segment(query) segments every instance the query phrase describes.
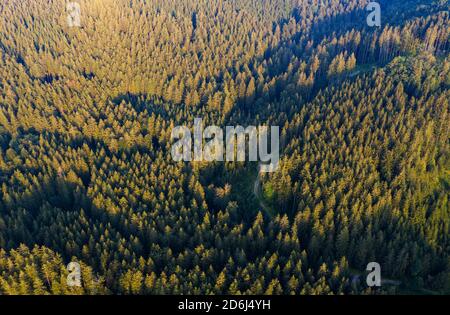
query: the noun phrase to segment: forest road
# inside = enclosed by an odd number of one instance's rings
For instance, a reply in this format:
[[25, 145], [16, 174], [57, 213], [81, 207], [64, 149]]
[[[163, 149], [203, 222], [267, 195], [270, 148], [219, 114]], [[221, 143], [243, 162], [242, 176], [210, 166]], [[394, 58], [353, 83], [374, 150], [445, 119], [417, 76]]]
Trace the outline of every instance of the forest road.
[[268, 216], [272, 217], [271, 211], [270, 208], [265, 205], [262, 198], [261, 193], [261, 188], [260, 173], [258, 172], [257, 176], [254, 182], [253, 188], [253, 192], [258, 201], [259, 206], [265, 211]]

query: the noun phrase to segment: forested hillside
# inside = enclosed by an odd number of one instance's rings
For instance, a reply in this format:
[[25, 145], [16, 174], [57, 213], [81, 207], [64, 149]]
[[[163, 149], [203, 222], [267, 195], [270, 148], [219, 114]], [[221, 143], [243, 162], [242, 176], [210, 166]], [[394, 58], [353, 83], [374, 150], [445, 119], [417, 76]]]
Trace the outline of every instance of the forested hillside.
[[[81, 27], [68, 27], [65, 0], [1, 0], [0, 13], [0, 294], [329, 294], [450, 293], [450, 205], [450, 116], [449, 3], [444, 0], [381, 0], [382, 27], [368, 27], [365, 0], [81, 0]], [[281, 158], [279, 171], [258, 177], [256, 163], [174, 162], [170, 154], [172, 127], [192, 123], [199, 116], [207, 125], [280, 125]], [[374, 289], [351, 280], [364, 272], [368, 262], [380, 262], [383, 277], [402, 283]], [[82, 266], [82, 288], [68, 286], [66, 265], [73, 260]]]

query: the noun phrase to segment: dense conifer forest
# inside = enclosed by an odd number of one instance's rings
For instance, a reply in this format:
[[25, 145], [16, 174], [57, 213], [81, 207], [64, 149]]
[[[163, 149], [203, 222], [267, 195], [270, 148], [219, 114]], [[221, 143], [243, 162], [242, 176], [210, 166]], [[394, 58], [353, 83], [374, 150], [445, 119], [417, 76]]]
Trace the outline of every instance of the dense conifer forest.
[[[1, 0], [0, 5], [0, 295], [17, 294], [435, 294], [450, 293], [450, 141], [450, 116], [449, 3], [445, 0], [381, 0], [382, 26], [370, 27], [366, 22], [368, 0], [73, 0], [81, 5], [81, 27], [67, 26], [66, 0]], [[255, 162], [175, 162], [171, 157], [171, 130], [178, 125], [192, 125], [195, 117], [201, 117], [206, 125], [280, 125], [280, 167], [276, 172], [259, 175]], [[391, 284], [372, 289], [365, 284], [366, 265], [372, 261], [380, 263], [383, 277]], [[67, 284], [69, 261], [81, 264], [82, 287], [74, 287]]]

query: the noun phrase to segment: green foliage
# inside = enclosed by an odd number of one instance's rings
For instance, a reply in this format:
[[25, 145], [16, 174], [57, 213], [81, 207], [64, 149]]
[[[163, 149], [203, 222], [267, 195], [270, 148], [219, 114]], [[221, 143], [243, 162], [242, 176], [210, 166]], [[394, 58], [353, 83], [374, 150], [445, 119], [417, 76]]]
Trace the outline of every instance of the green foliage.
[[[402, 280], [403, 289], [449, 292], [449, 192], [450, 182], [449, 115], [449, 16], [446, 3], [390, 1], [385, 6], [382, 29], [370, 29], [365, 22], [364, 1], [241, 0], [237, 1], [187, 0], [183, 1], [81, 0], [81, 28], [69, 28], [66, 23], [65, 0], [1, 1], [0, 7], [0, 294], [372, 294], [381, 292], [350, 284], [356, 270], [363, 270], [369, 261], [379, 261], [384, 276]], [[255, 165], [250, 163], [175, 163], [170, 156], [170, 136], [173, 126], [193, 123], [194, 117], [202, 117], [204, 124], [231, 125], [277, 125], [281, 127], [282, 158], [279, 171], [261, 178], [262, 196], [254, 195]], [[81, 263], [83, 284], [81, 288], [68, 287], [66, 265], [73, 260]], [[399, 292], [395, 286], [385, 290]]]

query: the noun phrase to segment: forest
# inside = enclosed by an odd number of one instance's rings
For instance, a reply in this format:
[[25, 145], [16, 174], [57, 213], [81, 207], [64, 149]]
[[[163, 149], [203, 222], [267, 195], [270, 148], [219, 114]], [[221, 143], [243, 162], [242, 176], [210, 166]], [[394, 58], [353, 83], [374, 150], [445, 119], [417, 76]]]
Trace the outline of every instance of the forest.
[[[190, 294], [299, 295], [382, 294], [450, 294], [450, 59], [450, 6], [447, 0], [381, 0], [381, 27], [366, 24], [368, 0], [74, 0], [80, 7], [80, 27], [68, 26], [66, 0], [1, 0], [0, 13], [0, 295]], [[280, 163], [277, 172], [259, 174], [256, 162], [175, 162], [171, 156], [171, 130], [178, 125], [192, 126], [196, 117], [206, 125], [280, 126]], [[365, 279], [367, 263], [379, 262], [386, 285], [368, 288]], [[81, 264], [81, 286], [69, 286], [67, 280], [69, 262]]]

